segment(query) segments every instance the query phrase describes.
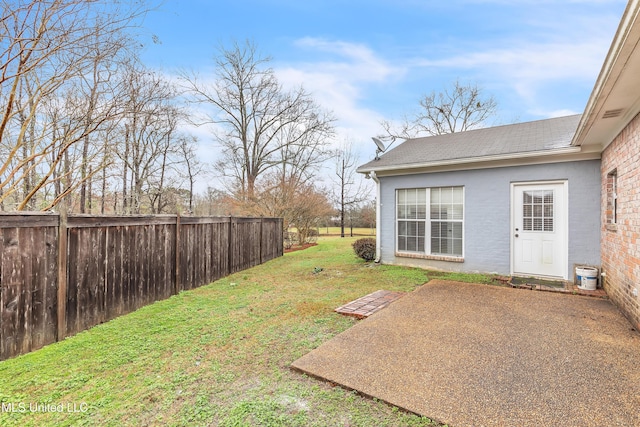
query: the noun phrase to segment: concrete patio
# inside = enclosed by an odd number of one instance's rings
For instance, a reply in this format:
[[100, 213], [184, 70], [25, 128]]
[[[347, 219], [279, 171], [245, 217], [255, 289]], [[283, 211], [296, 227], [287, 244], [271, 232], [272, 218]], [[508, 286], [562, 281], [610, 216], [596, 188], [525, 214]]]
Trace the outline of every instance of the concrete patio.
[[502, 287], [442, 281], [433, 281], [402, 297], [294, 362], [292, 368], [453, 426], [623, 426], [640, 425], [640, 335], [607, 299], [521, 290]]

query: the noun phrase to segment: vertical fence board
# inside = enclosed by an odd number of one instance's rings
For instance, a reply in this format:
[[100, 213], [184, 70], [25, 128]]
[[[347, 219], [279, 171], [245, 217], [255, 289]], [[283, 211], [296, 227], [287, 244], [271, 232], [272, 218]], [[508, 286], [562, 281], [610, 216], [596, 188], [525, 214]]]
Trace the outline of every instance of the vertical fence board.
[[45, 282], [42, 286], [44, 290], [43, 300], [45, 321], [43, 327], [44, 340], [42, 346], [52, 343], [56, 341], [58, 323], [57, 314], [58, 297], [57, 299], [58, 261], [58, 247], [57, 242], [59, 237], [57, 227], [47, 227], [45, 230], [45, 245], [46, 267]]
[[[177, 239], [178, 225], [173, 226], [167, 225], [164, 228], [164, 243], [165, 263], [166, 267], [164, 271], [165, 291], [165, 295], [168, 297], [175, 293], [176, 280], [175, 265], [176, 258], [175, 253], [176, 246], [175, 239]], [[171, 228], [175, 228], [175, 232], [171, 233]]]
[[68, 237], [69, 239], [67, 224], [68, 226], [68, 218], [65, 212], [59, 215], [58, 228], [58, 242], [57, 246], [58, 256], [56, 264], [57, 266], [56, 284], [57, 304], [56, 310], [57, 314], [57, 340], [63, 340], [67, 333], [67, 320], [66, 316], [67, 308], [68, 278], [68, 252], [69, 246]]
[[78, 248], [77, 229], [68, 229], [67, 234], [68, 234], [67, 267], [66, 306], [66, 326], [65, 335], [58, 339], [62, 339], [66, 336], [74, 334], [77, 329], [78, 284], [79, 280], [77, 268]]
[[104, 323], [106, 318], [106, 304], [105, 273], [106, 243], [107, 227], [100, 227], [92, 229], [91, 235], [96, 236], [92, 238], [92, 259], [90, 263], [91, 268], [89, 280], [94, 298], [94, 302], [88, 302], [93, 306], [94, 318], [94, 324], [86, 326], [87, 328], [97, 324]]
[[31, 338], [29, 332], [33, 329], [32, 319], [30, 315], [32, 310], [31, 301], [31, 297], [33, 289], [34, 274], [38, 273], [33, 270], [33, 265], [30, 258], [26, 255], [33, 252], [35, 248], [35, 241], [34, 236], [36, 229], [32, 229], [18, 228], [18, 234], [19, 250], [20, 254], [19, 259], [22, 265], [20, 290], [19, 291], [20, 296], [18, 300], [17, 308], [16, 341], [17, 348], [20, 353], [24, 353], [29, 351], [31, 343]]
[[3, 229], [3, 239], [4, 245], [2, 257], [2, 287], [1, 298], [2, 320], [1, 324], [3, 357], [9, 357], [12, 355], [19, 354], [17, 337], [19, 326], [19, 318], [20, 314], [17, 307], [20, 307], [22, 266], [18, 237], [18, 228]]
[[44, 301], [46, 297], [46, 250], [45, 233], [41, 226], [31, 229], [32, 249], [34, 254], [40, 254], [40, 256], [31, 256], [31, 265], [32, 275], [29, 281], [29, 294], [27, 298], [30, 302], [30, 312], [26, 314], [32, 324], [31, 328], [25, 326], [25, 335], [30, 337], [26, 351], [30, 351], [34, 348], [41, 348], [44, 342], [45, 312], [45, 305]]
[[31, 351], [174, 294], [178, 291], [196, 288], [230, 274], [282, 255], [282, 220], [269, 218], [212, 218], [155, 216], [141, 217], [112, 217], [81, 215], [70, 216], [23, 214], [0, 214], [0, 360]]
[[106, 259], [105, 276], [105, 298], [107, 302], [105, 309], [105, 320], [107, 321], [119, 316], [119, 311], [121, 294], [119, 294], [117, 272], [120, 268], [118, 266], [119, 262], [118, 251], [115, 249], [117, 244], [120, 230], [119, 227], [108, 227], [107, 232], [105, 255]]
[[124, 226], [121, 241], [122, 267], [122, 297], [123, 305], [122, 310], [123, 314], [133, 311], [132, 286], [131, 279], [134, 273], [135, 268], [131, 245], [135, 241], [135, 237], [131, 231], [129, 226]]

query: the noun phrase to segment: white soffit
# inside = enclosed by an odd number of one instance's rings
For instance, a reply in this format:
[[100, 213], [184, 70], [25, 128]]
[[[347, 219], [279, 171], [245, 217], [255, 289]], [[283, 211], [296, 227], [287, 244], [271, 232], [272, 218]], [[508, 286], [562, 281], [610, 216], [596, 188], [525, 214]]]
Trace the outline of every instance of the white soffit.
[[640, 23], [638, 19], [640, 12], [640, 0], [630, 0], [624, 14], [587, 105], [572, 144], [603, 149], [609, 144], [640, 111]]

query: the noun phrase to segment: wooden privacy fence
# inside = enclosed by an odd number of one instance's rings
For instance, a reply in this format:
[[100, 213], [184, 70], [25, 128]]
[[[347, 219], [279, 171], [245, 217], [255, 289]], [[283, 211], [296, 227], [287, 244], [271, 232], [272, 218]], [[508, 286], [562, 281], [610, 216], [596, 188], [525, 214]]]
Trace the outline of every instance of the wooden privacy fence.
[[283, 254], [283, 224], [280, 218], [261, 218], [152, 216], [63, 216], [51, 214], [0, 214], [0, 360], [35, 350], [81, 331], [182, 291], [198, 287], [235, 272], [260, 264]]

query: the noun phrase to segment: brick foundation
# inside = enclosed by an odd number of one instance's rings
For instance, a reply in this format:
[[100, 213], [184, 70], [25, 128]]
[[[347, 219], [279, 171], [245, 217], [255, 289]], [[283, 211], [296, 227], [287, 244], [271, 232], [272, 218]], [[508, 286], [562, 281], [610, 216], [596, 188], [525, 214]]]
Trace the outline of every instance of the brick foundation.
[[640, 294], [640, 122], [640, 115], [637, 115], [602, 153], [601, 172], [602, 181], [601, 246], [602, 268], [606, 275], [604, 286], [609, 296], [636, 328], [640, 331], [640, 296], [633, 296], [634, 289]]

